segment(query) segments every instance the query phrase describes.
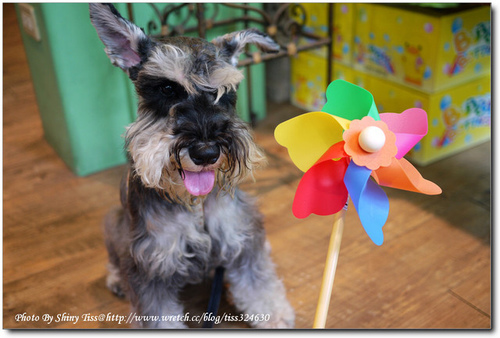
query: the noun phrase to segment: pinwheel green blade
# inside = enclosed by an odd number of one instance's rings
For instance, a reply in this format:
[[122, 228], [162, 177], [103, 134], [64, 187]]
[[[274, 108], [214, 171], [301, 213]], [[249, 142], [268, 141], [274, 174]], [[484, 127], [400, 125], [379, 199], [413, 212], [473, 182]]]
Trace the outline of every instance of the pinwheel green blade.
[[366, 116], [370, 116], [376, 120], [380, 120], [379, 114], [372, 94], [365, 89], [343, 80], [334, 80], [328, 87], [326, 93], [327, 101], [322, 110], [324, 112], [349, 120], [361, 119]]

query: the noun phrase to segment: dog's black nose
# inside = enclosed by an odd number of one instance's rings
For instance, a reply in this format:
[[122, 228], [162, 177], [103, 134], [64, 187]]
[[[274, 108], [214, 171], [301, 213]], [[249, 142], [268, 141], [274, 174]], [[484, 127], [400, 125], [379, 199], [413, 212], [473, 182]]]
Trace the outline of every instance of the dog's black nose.
[[192, 161], [197, 165], [208, 165], [216, 163], [220, 155], [220, 147], [216, 144], [200, 144], [189, 147], [189, 155]]

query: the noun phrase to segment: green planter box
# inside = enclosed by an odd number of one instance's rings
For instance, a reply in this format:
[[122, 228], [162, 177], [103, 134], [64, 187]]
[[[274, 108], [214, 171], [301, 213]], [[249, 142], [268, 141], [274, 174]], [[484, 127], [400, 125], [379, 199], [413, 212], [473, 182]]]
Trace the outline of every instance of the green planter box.
[[[126, 162], [122, 136], [126, 126], [135, 119], [137, 102], [132, 85], [126, 75], [116, 67], [112, 66], [104, 52], [104, 48], [89, 20], [88, 4], [70, 3], [32, 3], [40, 33], [39, 42], [27, 34], [23, 27], [19, 5], [16, 5], [21, 31], [33, 82], [46, 140], [76, 175], [84, 176]], [[252, 78], [252, 109], [260, 119], [265, 116], [265, 102], [264, 65], [251, 66]], [[246, 83], [242, 83], [239, 90], [238, 107], [239, 113], [245, 120], [249, 121], [248, 97], [246, 93]], [[148, 11], [145, 4], [134, 4], [135, 21], [140, 25]], [[126, 4], [116, 4], [117, 9], [126, 17], [127, 9]]]

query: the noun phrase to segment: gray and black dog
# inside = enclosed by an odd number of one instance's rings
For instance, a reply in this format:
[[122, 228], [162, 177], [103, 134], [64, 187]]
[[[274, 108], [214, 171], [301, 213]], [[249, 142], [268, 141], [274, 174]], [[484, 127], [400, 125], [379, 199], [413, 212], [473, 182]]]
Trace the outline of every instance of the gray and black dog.
[[112, 5], [92, 3], [90, 7], [90, 18], [113, 64], [126, 72], [135, 86], [139, 102], [137, 118], [126, 130], [124, 141], [131, 167], [121, 183], [121, 206], [108, 214], [105, 221], [105, 238], [109, 256], [107, 285], [115, 294], [127, 296], [141, 321], [135, 323], [137, 327], [154, 328], [186, 328], [186, 322], [160, 319], [183, 315], [184, 309], [177, 295], [184, 286], [201, 282], [217, 266], [224, 266], [234, 306], [251, 319], [250, 325], [260, 328], [291, 328], [294, 324], [294, 312], [286, 297], [285, 289], [270, 258], [270, 248], [266, 239], [261, 216], [252, 199], [236, 187], [265, 158], [254, 142], [250, 129], [235, 113], [236, 90], [243, 77], [241, 71], [236, 68], [238, 57], [247, 43], [253, 43], [265, 52], [278, 52], [279, 46], [271, 38], [255, 29], [249, 29], [224, 35], [209, 42], [200, 38], [174, 37], [155, 39], [146, 35], [143, 30], [121, 16]]

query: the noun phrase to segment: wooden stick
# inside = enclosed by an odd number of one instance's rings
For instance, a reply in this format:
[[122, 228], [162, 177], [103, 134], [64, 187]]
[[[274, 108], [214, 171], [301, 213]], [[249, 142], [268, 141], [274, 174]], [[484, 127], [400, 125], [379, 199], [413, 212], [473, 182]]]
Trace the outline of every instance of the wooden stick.
[[325, 328], [325, 325], [331, 296], [334, 280], [339, 254], [343, 230], [344, 226], [345, 208], [336, 213], [333, 227], [328, 250], [320, 293], [314, 321], [313, 328]]

